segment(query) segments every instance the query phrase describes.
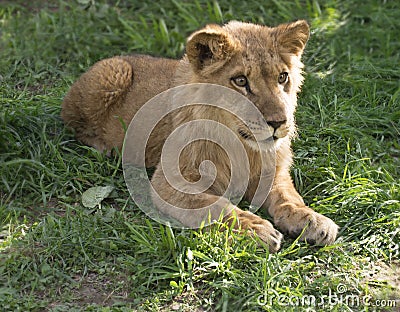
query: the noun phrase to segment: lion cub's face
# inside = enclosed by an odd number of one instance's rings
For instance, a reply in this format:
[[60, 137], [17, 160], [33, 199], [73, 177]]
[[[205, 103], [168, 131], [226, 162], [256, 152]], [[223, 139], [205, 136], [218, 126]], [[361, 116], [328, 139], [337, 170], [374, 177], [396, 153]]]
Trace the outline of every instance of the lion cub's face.
[[264, 120], [251, 121], [248, 127], [232, 118], [226, 118], [228, 126], [237, 133], [239, 137], [251, 147], [256, 147], [255, 141], [271, 140], [272, 138], [277, 142], [283, 138], [292, 136], [295, 132], [294, 115], [296, 104], [296, 95], [300, 88], [302, 81], [301, 71], [303, 66], [300, 60], [304, 48], [309, 36], [309, 28], [306, 21], [300, 21], [281, 25], [275, 28], [233, 21], [222, 27], [215, 25], [209, 25], [191, 35], [187, 43], [187, 60], [191, 64], [190, 82], [203, 82], [217, 84], [231, 88], [243, 94], [255, 104], [263, 116]]

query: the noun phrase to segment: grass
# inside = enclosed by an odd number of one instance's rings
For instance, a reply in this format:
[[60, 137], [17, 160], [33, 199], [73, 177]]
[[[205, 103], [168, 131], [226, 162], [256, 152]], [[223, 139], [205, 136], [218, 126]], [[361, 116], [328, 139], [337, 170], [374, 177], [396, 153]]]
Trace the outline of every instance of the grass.
[[[307, 307], [320, 311], [397, 311], [400, 306], [399, 260], [400, 230], [400, 42], [398, 38], [400, 4], [394, 1], [321, 1], [315, 0], [279, 1], [187, 1], [166, 0], [161, 4], [124, 1], [18, 1], [0, 2], [0, 310], [10, 311], [304, 311]], [[312, 25], [312, 35], [304, 58], [307, 74], [297, 113], [300, 137], [294, 142], [295, 158], [293, 177], [297, 187], [310, 206], [332, 218], [341, 227], [339, 239], [334, 246], [317, 249], [293, 240], [286, 240], [280, 253], [271, 255], [254, 240], [229, 231], [181, 231], [158, 224], [146, 218], [130, 199], [123, 179], [119, 155], [111, 159], [76, 141], [71, 133], [65, 130], [59, 116], [61, 100], [72, 82], [95, 61], [113, 55], [137, 52], [170, 57], [181, 57], [186, 36], [206, 23], [237, 19], [273, 25], [305, 17]], [[85, 208], [81, 202], [82, 192], [94, 186], [114, 186], [114, 193], [94, 209]]]

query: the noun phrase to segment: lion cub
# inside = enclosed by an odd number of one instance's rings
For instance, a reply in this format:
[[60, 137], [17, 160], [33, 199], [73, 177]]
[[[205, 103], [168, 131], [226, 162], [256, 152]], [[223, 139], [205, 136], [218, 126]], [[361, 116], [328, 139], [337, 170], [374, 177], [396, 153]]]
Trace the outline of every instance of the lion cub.
[[[271, 190], [262, 206], [267, 210], [279, 230], [292, 237], [297, 237], [304, 231], [301, 238], [311, 244], [324, 245], [334, 243], [339, 228], [333, 221], [309, 208], [295, 189], [289, 171], [292, 161], [291, 142], [296, 130], [294, 114], [297, 103], [297, 94], [303, 81], [301, 57], [309, 36], [309, 27], [306, 21], [301, 20], [272, 28], [255, 24], [233, 21], [223, 26], [209, 25], [193, 33], [187, 40], [186, 53], [181, 60], [175, 60], [145, 56], [119, 56], [99, 61], [74, 83], [63, 101], [61, 115], [66, 125], [74, 129], [77, 139], [101, 151], [109, 152], [114, 148], [121, 148], [124, 140], [124, 128], [122, 124], [128, 125], [136, 113], [149, 99], [174, 86], [193, 83], [210, 83], [233, 89], [249, 99], [263, 115], [264, 120], [257, 124], [257, 130], [270, 138], [275, 147], [276, 155], [274, 163], [261, 163], [261, 156], [263, 152], [248, 128], [226, 112], [216, 107], [199, 105], [177, 112], [158, 124], [146, 147], [146, 166], [151, 167], [157, 166], [151, 183], [163, 199], [174, 205], [185, 208], [204, 207], [220, 199], [229, 183], [230, 177], [229, 160], [218, 145], [205, 141], [196, 141], [180, 155], [179, 164], [182, 176], [189, 182], [195, 182], [201, 177], [197, 166], [205, 159], [212, 161], [218, 172], [214, 184], [201, 194], [183, 194], [169, 184], [159, 163], [163, 143], [176, 126], [190, 120], [211, 119], [227, 126], [243, 144], [249, 160], [250, 176], [245, 198], [250, 201], [255, 192], [263, 166], [274, 166], [275, 175]], [[256, 234], [268, 245], [271, 252], [279, 250], [283, 237], [270, 222], [248, 211], [244, 211], [223, 198], [225, 204], [231, 208], [226, 220], [236, 219], [240, 228]], [[179, 220], [184, 224], [192, 224], [186, 217]]]

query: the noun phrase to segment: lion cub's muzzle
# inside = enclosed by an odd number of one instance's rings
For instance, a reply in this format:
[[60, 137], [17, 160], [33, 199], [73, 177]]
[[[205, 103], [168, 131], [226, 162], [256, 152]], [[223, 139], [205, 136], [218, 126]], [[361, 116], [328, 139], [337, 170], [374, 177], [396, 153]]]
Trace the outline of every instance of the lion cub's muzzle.
[[273, 128], [273, 139], [275, 140], [285, 137], [289, 132], [289, 127], [286, 120], [281, 120], [283, 121], [267, 121], [268, 126]]
[[269, 121], [261, 123], [259, 122], [256, 123], [247, 121], [247, 127], [241, 127], [237, 130], [240, 136], [247, 141], [255, 141], [261, 143], [279, 139], [285, 137], [289, 132], [289, 127], [287, 121], [283, 120], [284, 121]]

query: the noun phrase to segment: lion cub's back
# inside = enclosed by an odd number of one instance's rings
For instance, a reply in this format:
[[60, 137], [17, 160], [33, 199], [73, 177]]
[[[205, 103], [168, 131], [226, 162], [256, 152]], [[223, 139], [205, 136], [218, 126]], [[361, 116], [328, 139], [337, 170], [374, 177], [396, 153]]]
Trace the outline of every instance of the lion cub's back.
[[131, 64], [133, 71], [133, 87], [127, 95], [127, 102], [131, 99], [140, 107], [150, 99], [156, 95], [172, 87], [173, 87], [175, 73], [179, 61], [174, 59], [160, 58], [144, 55], [134, 55], [130, 56], [119, 56], [118, 58], [126, 61]]
[[130, 56], [118, 56], [100, 61], [95, 64], [74, 83], [64, 99], [62, 106], [61, 116], [66, 124], [75, 130], [76, 136], [79, 140], [100, 150], [110, 150], [114, 147], [121, 148], [124, 137], [124, 132], [121, 119], [127, 126], [139, 108], [155, 95], [171, 87], [176, 68], [180, 61], [141, 55], [134, 55]]

